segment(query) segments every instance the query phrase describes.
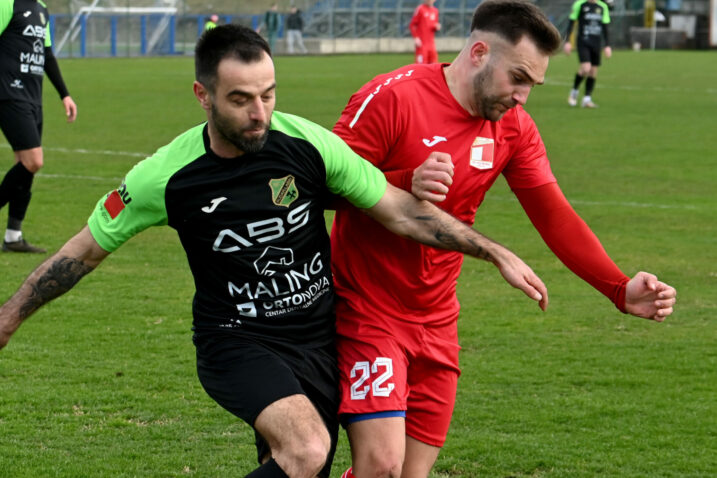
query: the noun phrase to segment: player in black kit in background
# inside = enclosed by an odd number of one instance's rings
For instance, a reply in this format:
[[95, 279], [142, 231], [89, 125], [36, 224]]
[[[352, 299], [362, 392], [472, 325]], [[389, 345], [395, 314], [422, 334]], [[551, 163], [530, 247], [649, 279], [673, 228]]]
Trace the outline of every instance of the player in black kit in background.
[[8, 220], [2, 250], [8, 252], [21, 252], [44, 253], [44, 249], [29, 244], [23, 237], [21, 229], [31, 198], [31, 188], [35, 173], [43, 166], [43, 153], [41, 141], [43, 123], [42, 100], [42, 86], [45, 72], [61, 98], [68, 122], [74, 122], [77, 114], [77, 108], [64, 83], [57, 61], [52, 52], [49, 28], [49, 15], [44, 3], [34, 0], [0, 0], [0, 128], [14, 151], [15, 165], [8, 170], [0, 185], [0, 209], [8, 203]]
[[34, 271], [0, 310], [0, 349], [4, 346], [21, 323], [42, 305], [66, 292], [128, 239], [150, 226], [166, 224], [176, 229], [194, 278], [193, 325], [199, 379], [207, 392], [219, 404], [255, 428], [259, 465], [248, 477], [328, 478], [338, 433], [338, 377], [335, 353], [334, 290], [330, 267], [330, 245], [323, 212], [338, 194], [394, 232], [435, 247], [460, 251], [495, 264], [508, 282], [545, 307], [548, 301], [545, 285], [517, 256], [436, 207], [388, 184], [382, 172], [355, 154], [337, 135], [304, 119], [274, 110], [276, 83], [269, 45], [253, 30], [235, 25], [222, 25], [204, 32], [196, 47], [194, 94], [207, 115], [207, 122], [191, 128], [132, 169], [119, 187], [98, 201], [86, 227]]
[[607, 4], [601, 0], [576, 0], [571, 9], [564, 47], [565, 53], [569, 55], [572, 49], [570, 38], [574, 24], [577, 22], [576, 42], [580, 65], [574, 79], [574, 83], [568, 99], [569, 106], [576, 106], [580, 84], [586, 79], [585, 94], [581, 102], [582, 108], [596, 108], [597, 106], [592, 100], [592, 93], [595, 86], [598, 68], [601, 64], [601, 51], [604, 40], [604, 51], [607, 58], [611, 58], [612, 52], [609, 42], [608, 25], [610, 23], [609, 8]]

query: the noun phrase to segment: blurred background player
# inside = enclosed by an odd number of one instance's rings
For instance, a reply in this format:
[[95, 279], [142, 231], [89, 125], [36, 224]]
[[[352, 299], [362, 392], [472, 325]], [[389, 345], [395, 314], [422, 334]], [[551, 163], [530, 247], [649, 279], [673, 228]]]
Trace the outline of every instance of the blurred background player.
[[298, 47], [300, 53], [306, 54], [307, 50], [303, 42], [303, 18], [299, 9], [295, 6], [291, 6], [289, 14], [286, 19], [287, 37], [287, 50], [289, 54], [295, 53], [295, 47]]
[[601, 46], [604, 40], [606, 58], [610, 58], [612, 53], [609, 43], [608, 26], [610, 22], [609, 9], [608, 5], [600, 0], [578, 0], [573, 3], [570, 15], [564, 48], [565, 53], [569, 55], [572, 49], [570, 38], [576, 20], [579, 25], [576, 34], [576, 43], [580, 65], [574, 79], [574, 83], [568, 99], [569, 106], [576, 106], [580, 85], [585, 78], [585, 94], [580, 105], [586, 108], [594, 108], [598, 106], [592, 101], [592, 93], [595, 87], [597, 72], [601, 62]]
[[410, 22], [409, 26], [415, 45], [415, 63], [437, 63], [438, 57], [435, 41], [435, 34], [441, 27], [439, 20], [439, 10], [433, 6], [436, 0], [423, 0], [423, 3], [416, 8]]
[[35, 174], [43, 165], [43, 153], [41, 139], [43, 123], [42, 100], [43, 77], [45, 72], [62, 99], [68, 123], [76, 120], [77, 108], [66, 87], [51, 48], [48, 11], [44, 4], [35, 0], [0, 0], [0, 128], [14, 151], [15, 165], [8, 170], [0, 185], [0, 209], [8, 203], [8, 215], [7, 228], [2, 247], [2, 251], [44, 253], [44, 249], [31, 245], [24, 239], [21, 228], [31, 199], [31, 188]]
[[280, 17], [278, 11], [278, 3], [273, 3], [268, 11], [265, 12], [263, 22], [256, 31], [260, 33], [264, 30], [270, 48], [273, 52], [280, 25]]
[[204, 27], [204, 31], [212, 29], [216, 27], [218, 22], [218, 15], [214, 14], [209, 17], [209, 20], [205, 23]]

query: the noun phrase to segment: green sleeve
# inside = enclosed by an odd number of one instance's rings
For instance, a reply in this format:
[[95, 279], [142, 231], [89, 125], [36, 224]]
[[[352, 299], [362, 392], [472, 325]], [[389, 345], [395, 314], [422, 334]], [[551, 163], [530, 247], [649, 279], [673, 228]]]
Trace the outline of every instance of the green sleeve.
[[609, 24], [610, 22], [609, 8], [607, 4], [601, 1], [597, 1], [603, 8], [603, 14], [602, 23], [605, 24]]
[[166, 186], [173, 174], [193, 159], [205, 153], [202, 137], [203, 123], [181, 135], [148, 158], [136, 164], [126, 176], [121, 186], [100, 199], [88, 220], [88, 226], [97, 243], [106, 251], [113, 252], [129, 239], [150, 226], [167, 224], [168, 220], [165, 199]]
[[155, 159], [162, 152], [161, 148], [155, 155], [137, 164], [127, 175], [120, 187], [106, 195], [98, 201], [93, 212], [88, 221], [89, 228], [96, 241], [103, 249], [112, 252], [119, 248], [122, 244], [138, 233], [153, 225], [167, 224], [167, 215], [164, 200], [164, 188], [167, 182], [157, 181], [157, 176], [153, 174]]
[[[45, 40], [44, 46], [47, 47], [51, 47], [52, 43], [51, 41], [50, 30], [49, 12], [47, 12], [48, 17], [46, 25]], [[38, 0], [38, 3], [44, 7], [46, 9], [47, 9], [47, 5], [41, 0]]]
[[281, 131], [291, 136], [302, 137], [308, 141], [318, 150], [324, 161], [326, 172], [326, 185], [331, 192], [344, 197], [355, 206], [361, 208], [369, 208], [374, 206], [386, 192], [387, 182], [383, 173], [373, 165], [353, 152], [347, 144], [332, 132], [303, 118], [274, 111], [272, 119], [272, 127]]
[[10, 22], [12, 18], [14, 6], [14, 0], [0, 0], [0, 35], [6, 29]]
[[579, 16], [581, 6], [586, 1], [584, 0], [578, 0], [573, 3], [571, 12], [569, 16], [569, 19], [573, 21], [577, 20]]

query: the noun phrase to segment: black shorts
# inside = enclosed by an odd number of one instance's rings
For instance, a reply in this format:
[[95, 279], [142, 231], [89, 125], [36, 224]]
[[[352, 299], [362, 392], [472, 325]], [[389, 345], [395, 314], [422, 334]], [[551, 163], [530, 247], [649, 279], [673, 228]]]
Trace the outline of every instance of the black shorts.
[[[326, 465], [319, 476], [328, 478], [338, 437], [338, 404], [339, 400], [338, 373], [334, 345], [313, 349], [228, 334], [215, 334], [205, 335], [195, 334], [194, 341], [196, 347], [198, 377], [206, 392], [222, 407], [252, 426], [262, 410], [275, 401], [296, 394], [306, 395], [314, 405], [325, 423], [331, 438], [331, 450]], [[255, 431], [258, 460], [271, 453], [268, 443]]]
[[579, 60], [580, 63], [590, 62], [592, 66], [600, 66], [601, 62], [601, 43], [593, 41], [582, 41], [578, 40], [577, 44], [577, 48]]
[[0, 128], [14, 151], [26, 150], [41, 146], [41, 141], [43, 122], [42, 106], [24, 101], [0, 100]]

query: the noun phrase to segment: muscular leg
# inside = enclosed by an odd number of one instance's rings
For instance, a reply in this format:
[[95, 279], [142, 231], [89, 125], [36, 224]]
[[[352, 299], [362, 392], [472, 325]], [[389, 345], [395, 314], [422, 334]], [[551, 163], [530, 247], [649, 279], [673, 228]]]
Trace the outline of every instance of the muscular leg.
[[406, 444], [404, 464], [401, 478], [427, 478], [440, 452], [440, 448], [426, 444], [409, 436], [406, 436]]
[[34, 174], [38, 172], [43, 167], [43, 155], [42, 146], [30, 149], [15, 151], [15, 156], [16, 162], [19, 162], [23, 164], [27, 170]]
[[596, 65], [592, 65], [589, 69], [588, 74], [586, 81], [585, 92], [585, 96], [583, 100], [583, 106], [587, 106], [596, 107], [592, 102], [591, 96], [595, 86], [598, 67]]
[[405, 419], [401, 417], [388, 417], [358, 421], [348, 425], [347, 432], [351, 448], [353, 469], [353, 475], [358, 478], [400, 478], [406, 450]]
[[305, 395], [292, 395], [274, 402], [265, 408], [255, 420], [254, 427], [268, 443], [272, 452], [272, 457], [286, 475], [292, 478], [313, 478], [320, 472], [326, 461], [331, 447], [330, 437], [325, 425], [315, 408]]
[[40, 169], [43, 163], [43, 156], [41, 146], [36, 148], [16, 151], [14, 152], [16, 164], [6, 173], [5, 177], [0, 185], [0, 208], [8, 202], [12, 200], [26, 190], [29, 192], [34, 173]]
[[579, 64], [578, 74], [583, 77], [587, 76], [590, 72], [591, 68], [591, 63], [589, 62], [584, 62]]
[[6, 243], [18, 243], [18, 245], [3, 246], [6, 251], [9, 246], [11, 250], [25, 252], [46, 252], [42, 249], [32, 246], [23, 242], [17, 242], [22, 240], [21, 228], [31, 199], [31, 190], [34, 174], [43, 166], [43, 154], [41, 146], [30, 149], [15, 151], [16, 164], [8, 172], [0, 185], [0, 207], [9, 202], [7, 230], [5, 237]]

